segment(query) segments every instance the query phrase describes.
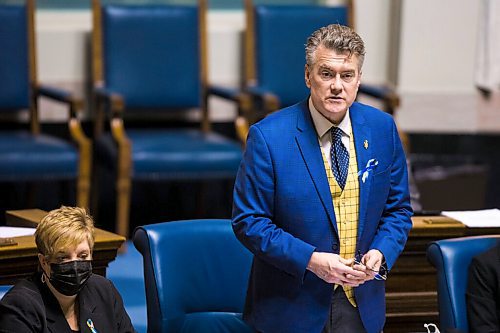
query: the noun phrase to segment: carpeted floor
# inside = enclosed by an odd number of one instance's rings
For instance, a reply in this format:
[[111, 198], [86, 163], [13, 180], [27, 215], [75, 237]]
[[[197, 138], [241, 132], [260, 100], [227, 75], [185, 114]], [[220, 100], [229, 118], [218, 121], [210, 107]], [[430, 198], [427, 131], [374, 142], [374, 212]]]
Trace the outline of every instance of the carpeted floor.
[[107, 271], [107, 278], [112, 281], [122, 296], [125, 306], [127, 312], [131, 318], [133, 324], [138, 333], [147, 333], [147, 316], [144, 281], [142, 256], [135, 248], [132, 242], [128, 240], [127, 244], [127, 251], [119, 254], [115, 260], [109, 264]]

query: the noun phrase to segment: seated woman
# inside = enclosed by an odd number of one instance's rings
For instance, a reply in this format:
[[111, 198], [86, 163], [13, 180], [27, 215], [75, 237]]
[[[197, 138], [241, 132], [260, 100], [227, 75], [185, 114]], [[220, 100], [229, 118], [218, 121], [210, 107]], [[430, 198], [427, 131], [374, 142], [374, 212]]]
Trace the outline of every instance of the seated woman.
[[94, 242], [94, 225], [92, 219], [83, 208], [62, 207], [48, 213], [37, 227], [35, 235], [36, 244], [38, 249], [39, 269], [31, 278], [19, 281], [4, 297], [0, 302], [0, 333], [55, 332], [60, 333], [83, 332], [98, 333], [121, 332], [136, 332], [124, 308], [121, 296], [110, 281], [103, 277], [92, 273], [92, 253]]
[[496, 333], [500, 332], [500, 245], [499, 245], [475, 257], [472, 261], [469, 270], [466, 298], [467, 302], [467, 311], [470, 333]]

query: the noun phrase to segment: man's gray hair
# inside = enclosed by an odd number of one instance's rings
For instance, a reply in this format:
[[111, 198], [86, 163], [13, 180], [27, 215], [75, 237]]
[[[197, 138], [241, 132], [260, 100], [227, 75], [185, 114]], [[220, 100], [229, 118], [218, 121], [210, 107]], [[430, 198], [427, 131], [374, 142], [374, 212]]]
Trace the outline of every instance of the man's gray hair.
[[321, 45], [340, 54], [357, 55], [359, 62], [359, 70], [361, 70], [364, 61], [365, 49], [364, 43], [360, 36], [355, 31], [349, 27], [338, 24], [331, 24], [315, 31], [308, 37], [305, 49], [306, 53], [306, 62], [309, 67], [313, 67], [315, 60], [315, 53], [318, 47]]

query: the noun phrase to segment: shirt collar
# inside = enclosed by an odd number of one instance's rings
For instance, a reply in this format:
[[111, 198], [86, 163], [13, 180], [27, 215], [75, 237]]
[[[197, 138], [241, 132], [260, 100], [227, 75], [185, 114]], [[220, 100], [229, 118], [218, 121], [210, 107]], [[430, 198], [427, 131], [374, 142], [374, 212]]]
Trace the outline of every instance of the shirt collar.
[[331, 122], [318, 111], [315, 108], [312, 102], [311, 98], [309, 98], [309, 108], [314, 125], [319, 138], [322, 138], [326, 133], [330, 131], [331, 128], [335, 126], [340, 128], [344, 133], [346, 135], [350, 137], [351, 133], [351, 123], [349, 113], [349, 108], [347, 111], [342, 121], [337, 126]]

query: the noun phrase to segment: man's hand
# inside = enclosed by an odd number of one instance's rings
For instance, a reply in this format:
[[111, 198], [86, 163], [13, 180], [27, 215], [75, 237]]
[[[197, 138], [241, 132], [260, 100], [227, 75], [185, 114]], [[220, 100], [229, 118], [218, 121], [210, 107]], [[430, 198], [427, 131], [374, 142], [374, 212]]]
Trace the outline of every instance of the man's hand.
[[366, 281], [373, 280], [377, 272], [379, 271], [384, 259], [383, 255], [380, 251], [376, 249], [372, 249], [365, 254], [361, 259], [361, 264], [356, 264], [352, 267], [356, 270], [361, 271], [365, 273], [367, 277], [364, 282]]
[[349, 259], [345, 259], [336, 254], [323, 252], [313, 252], [310, 260], [308, 264], [307, 269], [311, 271], [326, 282], [331, 283], [355, 287], [365, 282], [369, 277], [368, 273], [360, 269], [358, 271], [352, 267], [354, 260], [353, 258]]

